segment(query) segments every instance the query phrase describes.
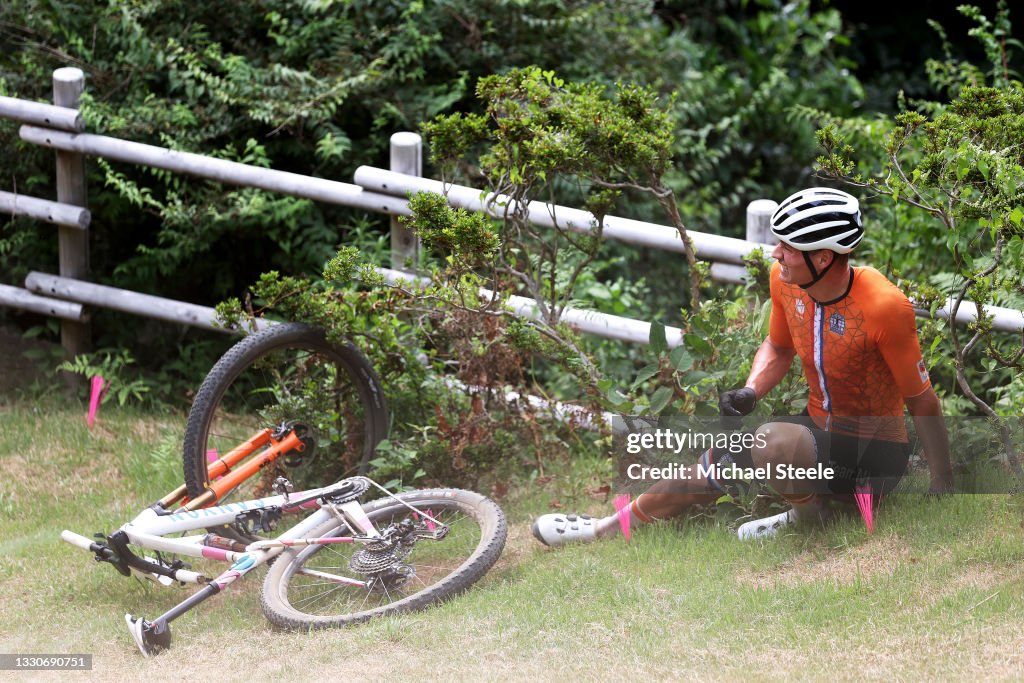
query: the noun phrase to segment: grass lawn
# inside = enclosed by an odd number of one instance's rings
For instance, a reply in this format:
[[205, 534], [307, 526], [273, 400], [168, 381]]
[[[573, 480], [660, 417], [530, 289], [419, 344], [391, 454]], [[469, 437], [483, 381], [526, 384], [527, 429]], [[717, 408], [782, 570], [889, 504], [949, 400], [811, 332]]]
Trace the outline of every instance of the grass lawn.
[[[471, 592], [436, 609], [341, 630], [309, 634], [275, 632], [259, 610], [262, 570], [173, 623], [173, 650], [144, 661], [122, 622], [125, 611], [153, 618], [186, 596], [191, 588], [161, 588], [123, 577], [58, 539], [64, 527], [86, 535], [113, 530], [180, 480], [178, 453], [184, 415], [152, 415], [105, 405], [92, 432], [86, 428], [84, 407], [63, 408], [44, 402], [0, 402], [0, 653], [92, 653], [92, 673], [0, 673], [0, 680], [257, 680], [350, 678], [354, 680], [802, 680], [1024, 680], [1024, 508], [1019, 497], [1004, 495], [960, 495], [933, 500], [910, 495], [894, 497], [878, 514], [875, 533], [869, 536], [858, 518], [844, 519], [824, 529], [797, 529], [769, 542], [740, 543], [731, 528], [703, 520], [638, 529], [632, 541], [548, 550], [531, 539], [528, 522], [556, 495], [549, 489], [513, 490], [501, 502], [510, 520], [510, 538], [499, 565]], [[559, 494], [564, 505], [603, 515], [610, 506], [585, 496], [576, 501]]]

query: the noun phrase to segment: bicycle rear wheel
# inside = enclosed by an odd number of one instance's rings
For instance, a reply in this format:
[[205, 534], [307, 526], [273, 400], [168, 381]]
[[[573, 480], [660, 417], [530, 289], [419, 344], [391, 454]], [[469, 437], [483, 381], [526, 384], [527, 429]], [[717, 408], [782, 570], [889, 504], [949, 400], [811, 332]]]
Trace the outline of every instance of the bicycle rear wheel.
[[376, 445], [385, 437], [388, 427], [388, 411], [380, 381], [367, 359], [351, 344], [339, 345], [328, 342], [322, 329], [296, 323], [284, 323], [262, 330], [239, 341], [214, 366], [201, 385], [188, 416], [183, 447], [184, 478], [190, 499], [203, 493], [209, 481], [208, 462], [223, 456], [263, 429], [286, 421], [303, 423], [317, 441], [313, 457], [279, 458], [259, 475], [253, 476], [231, 491], [231, 498], [248, 499], [271, 494], [270, 485], [278, 475], [288, 478], [298, 490], [326, 485], [354, 473], [366, 473]]
[[[482, 577], [498, 559], [505, 543], [507, 527], [503, 512], [492, 500], [474, 492], [452, 489], [404, 492], [399, 498], [425, 512], [449, 528], [448, 534], [440, 540], [420, 539], [406, 555], [391, 563], [381, 554], [375, 555], [358, 543], [315, 545], [287, 551], [278, 557], [268, 570], [262, 593], [263, 612], [274, 625], [287, 629], [317, 629], [350, 625], [375, 617], [421, 609], [462, 592]], [[364, 504], [364, 509], [378, 531], [410, 518], [418, 525], [427, 525], [426, 519], [416, 518], [408, 508], [390, 497]], [[348, 534], [348, 527], [332, 519], [317, 529], [310, 538]], [[373, 587], [354, 587], [331, 579], [339, 575], [363, 579], [376, 576]], [[360, 574], [352, 565], [364, 568], [375, 563], [388, 568], [375, 575]]]

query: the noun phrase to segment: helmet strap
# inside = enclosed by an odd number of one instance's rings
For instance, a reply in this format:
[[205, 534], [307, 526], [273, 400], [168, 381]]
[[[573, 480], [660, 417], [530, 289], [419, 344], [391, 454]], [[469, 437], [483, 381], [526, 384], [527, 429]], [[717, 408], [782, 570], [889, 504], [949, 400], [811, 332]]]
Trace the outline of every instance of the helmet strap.
[[806, 264], [813, 278], [809, 282], [798, 285], [803, 289], [807, 289], [821, 280], [828, 272], [834, 264], [836, 260], [834, 256], [829, 263], [820, 273], [816, 270], [807, 250], [802, 252]]

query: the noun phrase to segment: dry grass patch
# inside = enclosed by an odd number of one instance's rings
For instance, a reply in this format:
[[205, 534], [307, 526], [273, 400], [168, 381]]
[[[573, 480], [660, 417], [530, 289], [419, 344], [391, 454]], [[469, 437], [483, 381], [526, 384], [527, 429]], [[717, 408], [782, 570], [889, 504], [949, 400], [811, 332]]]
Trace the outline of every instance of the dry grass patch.
[[22, 496], [30, 500], [38, 495], [74, 494], [82, 490], [109, 487], [111, 468], [109, 457], [99, 456], [96, 461], [79, 465], [69, 465], [56, 454], [37, 448], [30, 447], [22, 452], [0, 458], [0, 475], [6, 484], [6, 488], [14, 503], [18, 503]]
[[913, 556], [909, 548], [896, 537], [883, 538], [875, 536], [862, 543], [831, 551], [823, 558], [816, 557], [817, 553], [808, 551], [772, 569], [759, 571], [744, 569], [737, 573], [737, 582], [742, 585], [762, 589], [781, 587], [794, 587], [805, 584], [824, 581], [838, 585], [848, 585], [860, 580], [881, 576], [890, 576], [899, 568], [908, 563], [916, 563], [919, 559]]

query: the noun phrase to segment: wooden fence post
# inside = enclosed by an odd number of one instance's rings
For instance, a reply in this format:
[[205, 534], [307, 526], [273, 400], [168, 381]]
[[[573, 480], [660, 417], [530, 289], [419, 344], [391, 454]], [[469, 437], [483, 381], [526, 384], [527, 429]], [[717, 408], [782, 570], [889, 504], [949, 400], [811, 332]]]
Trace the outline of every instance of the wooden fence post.
[[778, 241], [772, 233], [770, 227], [770, 220], [778, 206], [777, 202], [767, 199], [759, 199], [750, 202], [747, 207], [746, 216], [746, 241], [762, 244], [775, 245]]
[[[58, 203], [87, 207], [87, 193], [84, 155], [72, 152], [56, 151], [56, 178]], [[59, 271], [61, 276], [81, 280], [89, 280], [89, 230], [64, 226], [58, 226], [59, 254]], [[79, 68], [65, 67], [53, 71], [53, 97], [55, 105], [77, 110], [84, 87], [84, 73]], [[88, 323], [61, 320], [61, 340], [67, 356], [71, 358], [91, 350], [91, 329]]]
[[[390, 139], [390, 170], [407, 175], [422, 176], [422, 140], [419, 134], [408, 132], [400, 132], [392, 135]], [[395, 216], [391, 218], [391, 265], [393, 269], [412, 272], [416, 272], [420, 265], [420, 242], [411, 231], [401, 225]]]

